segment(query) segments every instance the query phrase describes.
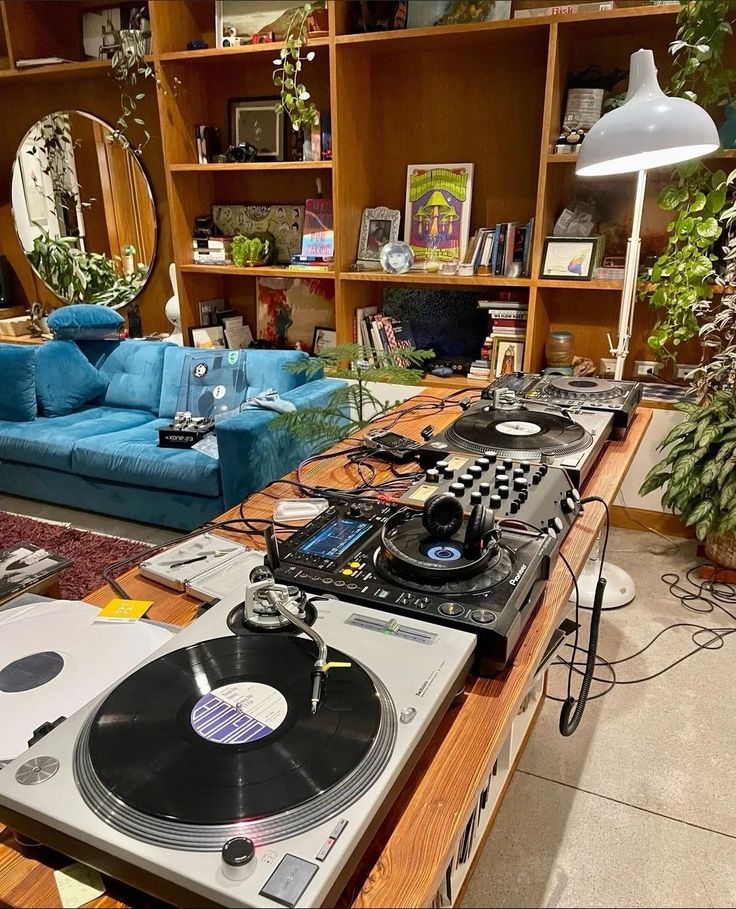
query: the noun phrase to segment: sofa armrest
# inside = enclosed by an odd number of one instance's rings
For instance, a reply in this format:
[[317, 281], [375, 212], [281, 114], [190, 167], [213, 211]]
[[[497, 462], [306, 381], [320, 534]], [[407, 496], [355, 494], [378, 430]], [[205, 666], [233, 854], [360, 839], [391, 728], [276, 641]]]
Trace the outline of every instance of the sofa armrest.
[[[217, 434], [224, 502], [228, 508], [238, 503], [246, 496], [294, 469], [304, 459], [314, 453], [314, 445], [308, 442], [296, 441], [290, 433], [283, 429], [273, 429], [272, 424], [277, 415], [274, 411], [251, 408], [218, 423]], [[344, 383], [334, 378], [312, 381], [283, 394], [282, 398], [293, 402], [298, 409], [327, 406], [333, 393]]]

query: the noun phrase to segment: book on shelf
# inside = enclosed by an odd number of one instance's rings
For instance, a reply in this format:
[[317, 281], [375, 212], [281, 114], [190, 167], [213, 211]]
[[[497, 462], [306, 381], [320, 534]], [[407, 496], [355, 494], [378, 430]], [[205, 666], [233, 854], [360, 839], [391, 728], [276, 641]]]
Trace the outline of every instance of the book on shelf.
[[301, 254], [303, 256], [321, 257], [326, 259], [334, 256], [333, 204], [331, 199], [318, 198], [306, 200], [305, 215]]
[[[363, 346], [375, 350], [377, 354], [411, 348], [416, 346], [409, 325], [378, 312], [377, 307], [365, 307], [356, 310], [353, 336], [355, 341]], [[399, 357], [398, 364], [406, 367], [410, 365], [408, 360]]]
[[601, 266], [593, 270], [592, 278], [595, 280], [604, 280], [623, 281], [626, 269], [622, 268], [611, 267], [609, 268]]
[[529, 275], [533, 234], [534, 218], [525, 224], [514, 222], [501, 222], [492, 227], [481, 227], [473, 234], [458, 270], [461, 275], [471, 275], [476, 273], [479, 268], [486, 268], [494, 275], [510, 277], [524, 277]]
[[289, 129], [286, 145], [286, 160], [293, 161], [317, 161], [332, 160], [332, 148], [331, 115], [329, 111], [322, 111], [317, 113], [314, 123], [308, 127], [302, 127], [298, 130]]

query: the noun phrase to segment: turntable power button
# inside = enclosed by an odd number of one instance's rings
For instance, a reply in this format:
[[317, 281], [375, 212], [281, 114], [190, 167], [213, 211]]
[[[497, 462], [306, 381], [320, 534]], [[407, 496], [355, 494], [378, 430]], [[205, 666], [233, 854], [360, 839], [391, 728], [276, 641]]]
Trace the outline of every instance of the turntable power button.
[[251, 872], [251, 863], [255, 856], [255, 849], [253, 841], [246, 837], [233, 837], [222, 846], [222, 870], [224, 875], [232, 880], [244, 880]]

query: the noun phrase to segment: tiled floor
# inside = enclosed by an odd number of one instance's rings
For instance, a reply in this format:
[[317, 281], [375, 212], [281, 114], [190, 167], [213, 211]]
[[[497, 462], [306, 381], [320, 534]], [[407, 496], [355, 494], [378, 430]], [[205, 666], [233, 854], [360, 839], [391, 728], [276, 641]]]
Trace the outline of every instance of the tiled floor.
[[[736, 747], [734, 637], [719, 651], [703, 651], [657, 679], [640, 684], [619, 686], [603, 698], [590, 702], [578, 732], [566, 739], [558, 734], [559, 704], [548, 699], [464, 895], [463, 906], [512, 907], [557, 906], [736, 906]], [[694, 544], [682, 543], [676, 553], [656, 554], [663, 542], [648, 534], [615, 530], [610, 543], [614, 561], [635, 577], [639, 595], [630, 607], [604, 615], [599, 652], [608, 659], [619, 659], [638, 650], [666, 625], [679, 622], [725, 627], [736, 624], [723, 614], [698, 616], [680, 606], [660, 578], [665, 571], [684, 571], [694, 561]], [[648, 676], [692, 649], [692, 627], [670, 631], [642, 656], [618, 667], [619, 680]], [[557, 668], [551, 673], [549, 694], [564, 695], [566, 674]]]
[[[720, 650], [698, 654], [661, 677], [642, 684], [618, 686], [604, 698], [591, 701], [579, 730], [569, 739], [558, 733], [559, 704], [548, 699], [463, 897], [463, 907], [736, 906], [736, 748], [734, 638]], [[735, 624], [724, 615], [699, 616], [685, 610], [670, 594], [660, 575], [671, 570], [683, 573], [694, 560], [694, 545], [682, 542], [674, 552], [651, 534], [614, 530], [611, 539], [612, 559], [632, 573], [639, 593], [631, 606], [604, 616], [599, 650], [607, 659], [618, 659], [639, 649], [666, 625], [679, 622], [728, 627]], [[0, 510], [69, 523], [81, 528], [153, 543], [165, 542], [177, 534], [162, 529], [12, 497], [0, 495]], [[668, 633], [642, 656], [618, 668], [619, 679], [632, 679], [652, 674], [692, 648], [692, 628], [682, 627]], [[556, 668], [551, 675], [549, 694], [564, 694], [565, 672]]]

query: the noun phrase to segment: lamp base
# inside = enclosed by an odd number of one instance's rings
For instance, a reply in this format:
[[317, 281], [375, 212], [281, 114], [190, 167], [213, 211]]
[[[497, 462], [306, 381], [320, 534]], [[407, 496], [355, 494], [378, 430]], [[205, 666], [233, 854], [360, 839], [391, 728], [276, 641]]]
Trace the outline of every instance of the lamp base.
[[[633, 578], [624, 570], [618, 566], [607, 561], [604, 566], [603, 575], [607, 581], [603, 602], [603, 610], [613, 610], [622, 608], [632, 602], [636, 595], [636, 587]], [[600, 563], [596, 556], [588, 559], [578, 579], [578, 586], [580, 607], [592, 608], [597, 584]], [[575, 594], [573, 589], [569, 602], [574, 605], [575, 601]]]

